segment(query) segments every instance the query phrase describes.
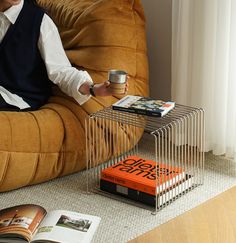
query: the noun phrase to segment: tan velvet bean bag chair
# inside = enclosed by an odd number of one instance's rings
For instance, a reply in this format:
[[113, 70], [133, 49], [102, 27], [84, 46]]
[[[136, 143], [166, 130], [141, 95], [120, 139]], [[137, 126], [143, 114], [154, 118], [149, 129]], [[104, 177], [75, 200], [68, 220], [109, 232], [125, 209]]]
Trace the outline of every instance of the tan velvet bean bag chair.
[[[54, 95], [47, 104], [37, 111], [31, 112], [0, 112], [0, 191], [6, 191], [41, 182], [79, 171], [85, 168], [86, 164], [85, 141], [85, 118], [90, 114], [110, 105], [122, 96], [101, 98], [92, 98], [82, 106], [78, 105], [75, 101], [58, 90], [55, 90]], [[38, 0], [39, 4], [44, 7], [59, 28], [64, 47], [71, 62], [75, 67], [88, 71], [96, 84], [107, 79], [107, 71], [111, 69], [124, 69], [130, 74], [129, 85], [129, 94], [148, 95], [148, 70], [146, 50], [146, 44], [145, 23], [143, 10], [139, 0]]]

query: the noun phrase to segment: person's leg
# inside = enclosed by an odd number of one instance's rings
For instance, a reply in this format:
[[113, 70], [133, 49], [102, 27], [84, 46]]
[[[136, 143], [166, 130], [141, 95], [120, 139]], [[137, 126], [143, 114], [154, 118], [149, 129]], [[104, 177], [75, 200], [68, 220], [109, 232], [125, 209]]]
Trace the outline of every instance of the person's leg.
[[21, 110], [17, 107], [9, 104], [5, 102], [5, 101], [0, 94], [0, 111], [19, 111]]

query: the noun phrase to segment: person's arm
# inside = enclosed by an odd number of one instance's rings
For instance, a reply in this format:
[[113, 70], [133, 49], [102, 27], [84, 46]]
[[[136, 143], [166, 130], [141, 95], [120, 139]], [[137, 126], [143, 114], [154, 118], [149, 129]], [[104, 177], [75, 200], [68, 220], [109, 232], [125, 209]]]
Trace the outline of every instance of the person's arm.
[[[90, 91], [91, 84], [94, 84], [88, 72], [84, 71], [80, 71], [73, 67], [71, 65], [65, 53], [61, 40], [59, 33], [56, 26], [48, 15], [45, 14], [42, 21], [38, 46], [42, 57], [45, 62], [49, 79], [54, 83], [58, 85], [62, 91], [71, 96], [80, 104], [82, 104], [88, 100], [91, 96]], [[97, 96], [102, 96], [111, 95], [109, 88], [108, 90], [109, 83], [105, 82], [101, 84], [96, 84], [93, 88], [94, 94]]]
[[[109, 88], [110, 83], [109, 81], [105, 81], [104, 83], [92, 85], [88, 82], [83, 83], [80, 87], [79, 90], [80, 93], [85, 94], [91, 94], [93, 93], [94, 96], [108, 96], [113, 94]], [[92, 88], [92, 91], [91, 90]]]

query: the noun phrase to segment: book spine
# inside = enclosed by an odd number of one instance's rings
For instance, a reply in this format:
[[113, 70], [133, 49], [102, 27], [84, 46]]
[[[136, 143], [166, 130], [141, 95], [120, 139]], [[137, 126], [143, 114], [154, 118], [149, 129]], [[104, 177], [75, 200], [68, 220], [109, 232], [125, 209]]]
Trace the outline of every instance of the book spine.
[[164, 182], [158, 185], [158, 182], [157, 184], [157, 188], [155, 185], [155, 181], [153, 181], [153, 185], [150, 185], [129, 179], [128, 177], [124, 178], [125, 177], [110, 175], [110, 174], [103, 171], [102, 171], [101, 175], [101, 179], [117, 184], [123, 186], [136, 190], [138, 190], [152, 195], [156, 195], [156, 193], [160, 193], [165, 190], [182, 180], [185, 176], [185, 174], [186, 173], [182, 172], [171, 178], [168, 178], [167, 176], [167, 181]]
[[173, 199], [188, 189], [192, 187], [192, 181], [191, 177], [186, 176], [186, 180], [183, 181], [179, 183], [175, 186], [169, 190], [165, 191], [159, 195], [151, 195], [147, 193], [136, 190], [122, 186], [119, 185], [105, 180], [100, 180], [100, 189], [106, 191], [110, 193], [121, 195], [127, 198], [140, 202], [144, 203], [148, 205], [155, 206], [157, 201], [159, 207]]
[[102, 171], [101, 178], [103, 180], [105, 180], [119, 185], [127, 187], [132, 189], [141, 191], [145, 192], [149, 194], [155, 195], [156, 192], [155, 187], [148, 185], [143, 184], [136, 181], [129, 180], [129, 178], [124, 178], [117, 176], [110, 175], [103, 172]]
[[105, 180], [100, 180], [100, 189], [107, 192], [114, 194], [119, 195], [126, 198], [139, 202], [152, 206], [155, 206], [156, 200], [156, 196], [152, 195], [129, 188], [118, 185], [114, 183], [109, 182]]
[[137, 190], [129, 189], [131, 188], [124, 187], [108, 181], [100, 179], [100, 189], [107, 192], [114, 194], [122, 195], [123, 196], [130, 199], [138, 201], [138, 195]]
[[156, 117], [161, 117], [162, 116], [161, 113], [155, 112], [151, 112], [153, 111], [147, 110], [135, 109], [135, 113], [143, 115], [151, 116]]
[[192, 179], [192, 178], [187, 175], [186, 174], [186, 179], [183, 181], [177, 184], [177, 186], [172, 186], [174, 187], [169, 190], [167, 190], [158, 197], [159, 203], [160, 206], [168, 202], [184, 192], [192, 187], [193, 184]]
[[156, 117], [162, 117], [162, 114], [157, 112], [153, 112], [148, 110], [134, 109], [127, 108], [115, 106], [111, 107], [113, 108], [113, 110], [123, 111], [127, 112], [132, 113], [143, 115], [151, 116]]
[[192, 184], [191, 178], [181, 183], [169, 190], [164, 191], [164, 192], [159, 195], [156, 196], [150, 195], [146, 193], [141, 192], [137, 192], [138, 194], [138, 201], [152, 206], [156, 206], [155, 205], [157, 201], [159, 207], [163, 205], [176, 197], [188, 189], [191, 188]]
[[131, 113], [136, 113], [135, 110], [131, 109], [129, 109], [121, 107], [116, 106], [112, 106], [113, 111], [114, 110], [123, 111]]

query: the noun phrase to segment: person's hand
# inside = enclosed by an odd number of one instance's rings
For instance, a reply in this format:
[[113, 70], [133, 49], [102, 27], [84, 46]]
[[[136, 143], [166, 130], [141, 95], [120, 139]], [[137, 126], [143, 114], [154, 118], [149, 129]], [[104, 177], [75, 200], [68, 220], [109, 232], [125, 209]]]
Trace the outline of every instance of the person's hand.
[[95, 84], [93, 89], [95, 94], [95, 96], [108, 96], [112, 95], [112, 93], [110, 89], [109, 88], [110, 83], [109, 81], [105, 81], [105, 82], [99, 84]]
[[[100, 84], [95, 84], [94, 86], [94, 90], [95, 96], [109, 96], [113, 95], [113, 93], [111, 89], [109, 88], [110, 84], [110, 82], [108, 81], [106, 81]], [[126, 94], [128, 90], [128, 82], [126, 82], [125, 91], [124, 95], [125, 94]]]

